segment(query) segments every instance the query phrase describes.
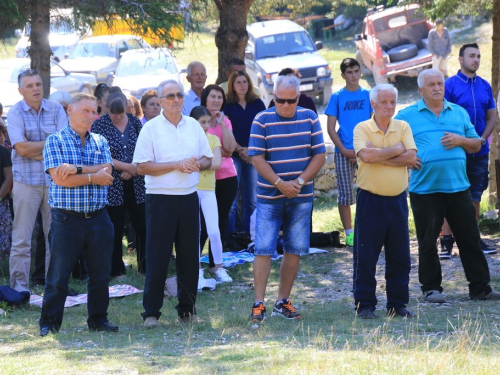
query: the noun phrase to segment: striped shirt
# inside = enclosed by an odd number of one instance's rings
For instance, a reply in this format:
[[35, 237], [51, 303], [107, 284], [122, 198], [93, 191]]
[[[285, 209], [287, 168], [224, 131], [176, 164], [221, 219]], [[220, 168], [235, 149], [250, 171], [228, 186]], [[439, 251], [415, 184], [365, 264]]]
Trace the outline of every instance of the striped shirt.
[[[112, 161], [108, 143], [103, 136], [95, 133], [87, 132], [85, 144], [82, 148], [80, 137], [69, 125], [62, 130], [51, 135], [47, 138], [43, 152], [45, 167], [47, 174], [49, 169], [54, 168], [64, 163], [90, 166], [108, 163], [112, 165]], [[104, 208], [108, 203], [107, 197], [108, 191], [108, 187], [95, 184], [73, 187], [67, 187], [59, 186], [50, 178], [51, 182], [49, 192], [49, 205], [54, 208], [88, 213]]]
[[423, 99], [400, 111], [394, 118], [406, 121], [410, 125], [418, 151], [417, 156], [422, 160], [422, 166], [420, 170], [412, 170], [409, 186], [409, 191], [418, 194], [445, 193], [454, 193], [463, 191], [469, 188], [470, 184], [466, 172], [466, 153], [462, 147], [455, 147], [446, 151], [440, 140], [447, 132], [470, 138], [479, 138], [471, 122], [468, 114], [463, 108], [444, 99], [444, 108], [438, 117], [427, 107]]
[[[279, 116], [276, 111], [275, 106], [259, 113], [255, 118], [252, 125], [248, 152], [248, 156], [265, 155], [266, 160], [274, 171], [284, 181], [296, 179], [305, 170], [313, 156], [326, 152], [323, 139], [323, 135], [319, 119], [313, 111], [298, 106], [295, 115], [289, 119]], [[312, 180], [305, 183], [297, 197], [288, 200], [273, 184], [266, 180], [259, 174], [257, 185], [257, 198], [260, 203], [282, 203], [286, 202], [299, 203], [311, 202], [313, 198], [313, 184]]]
[[48, 177], [44, 172], [44, 162], [20, 156], [16, 151], [14, 147], [17, 143], [27, 141], [34, 142], [45, 141], [48, 136], [53, 133], [64, 128], [67, 124], [67, 118], [63, 108], [59, 103], [43, 99], [38, 113], [23, 100], [17, 103], [10, 109], [7, 117], [8, 121], [8, 131], [10, 140], [13, 147], [12, 154], [12, 169], [14, 181], [17, 181], [27, 185], [38, 186], [49, 186], [49, 181]]

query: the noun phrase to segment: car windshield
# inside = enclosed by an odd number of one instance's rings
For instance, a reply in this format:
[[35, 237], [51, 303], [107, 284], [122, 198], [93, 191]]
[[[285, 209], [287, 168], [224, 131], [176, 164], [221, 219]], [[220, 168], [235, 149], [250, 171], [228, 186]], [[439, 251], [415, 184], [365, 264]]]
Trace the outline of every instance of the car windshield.
[[115, 75], [118, 77], [124, 77], [138, 75], [155, 75], [174, 74], [178, 72], [171, 56], [161, 51], [160, 52], [146, 53], [139, 53], [128, 56], [123, 56], [120, 62]]
[[70, 58], [77, 58], [82, 57], [86, 58], [97, 57], [114, 57], [113, 50], [114, 52], [114, 45], [106, 43], [78, 43], [73, 52], [70, 56]]
[[271, 57], [276, 57], [294, 54], [309, 53], [316, 50], [309, 36], [304, 32], [296, 32], [291, 33], [272, 35], [256, 39], [255, 58], [259, 59]]

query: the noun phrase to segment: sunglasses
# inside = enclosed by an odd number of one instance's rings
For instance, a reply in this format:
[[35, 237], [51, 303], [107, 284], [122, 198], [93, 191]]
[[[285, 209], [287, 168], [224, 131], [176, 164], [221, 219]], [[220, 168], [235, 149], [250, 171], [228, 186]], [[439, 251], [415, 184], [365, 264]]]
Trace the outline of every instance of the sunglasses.
[[159, 99], [167, 98], [165, 99], [169, 100], [174, 100], [176, 96], [179, 99], [183, 99], [184, 97], [184, 93], [180, 92], [176, 93], [177, 94], [171, 93], [164, 96], [160, 96]]
[[276, 95], [274, 98], [276, 103], [282, 104], [286, 103], [291, 104], [295, 104], [297, 101], [299, 96], [293, 99], [286, 99], [278, 98]]

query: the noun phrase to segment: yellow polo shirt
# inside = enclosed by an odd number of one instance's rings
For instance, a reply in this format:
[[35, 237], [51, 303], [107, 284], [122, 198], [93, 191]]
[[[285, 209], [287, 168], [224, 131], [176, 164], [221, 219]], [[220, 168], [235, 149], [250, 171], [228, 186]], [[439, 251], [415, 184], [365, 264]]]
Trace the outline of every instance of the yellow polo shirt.
[[[215, 170], [207, 170], [199, 172], [199, 183], [196, 190], [202, 190], [215, 191], [216, 178], [215, 175]], [[220, 139], [216, 136], [208, 133], [206, 133], [212, 153], [216, 147], [221, 147]]]
[[[374, 194], [385, 196], [397, 196], [407, 189], [408, 185], [408, 174], [407, 167], [396, 167], [377, 164], [365, 163], [358, 157], [357, 161], [358, 163], [357, 186]], [[399, 120], [392, 119], [386, 133], [379, 129], [372, 116], [372, 119], [359, 123], [354, 129], [353, 142], [356, 155], [365, 147], [368, 140], [375, 148], [389, 148], [401, 141], [406, 149], [417, 149], [410, 126], [407, 122]]]

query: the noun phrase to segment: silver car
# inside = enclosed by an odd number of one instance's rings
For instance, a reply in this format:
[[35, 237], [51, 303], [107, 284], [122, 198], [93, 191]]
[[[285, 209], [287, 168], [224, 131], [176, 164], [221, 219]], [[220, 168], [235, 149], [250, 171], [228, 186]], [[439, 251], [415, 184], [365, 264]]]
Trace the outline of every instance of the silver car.
[[168, 49], [164, 48], [156, 48], [158, 49], [140, 50], [129, 51], [123, 54], [120, 60], [115, 74], [111, 74], [109, 79], [113, 86], [117, 86], [138, 98], [140, 98], [145, 91], [152, 88], [156, 89], [161, 82], [169, 79], [173, 79], [180, 83], [180, 71], [176, 61]]
[[139, 36], [127, 35], [107, 35], [105, 36], [99, 36], [80, 40], [74, 50], [69, 57], [61, 62], [61, 66], [65, 69], [71, 72], [86, 73], [94, 75], [98, 83], [111, 83], [108, 79], [109, 73], [114, 73], [121, 57], [125, 52], [131, 50], [149, 49], [152, 47]]
[[[0, 60], [0, 86], [3, 90], [0, 90], [0, 103], [3, 103], [5, 117], [10, 107], [22, 99], [18, 89], [18, 76], [20, 71], [30, 68], [30, 59], [26, 58], [14, 58], [16, 59]], [[97, 83], [95, 77], [89, 74], [85, 74], [71, 73], [65, 70], [55, 61], [51, 59], [51, 93], [57, 91], [68, 91], [72, 96], [77, 93], [82, 92], [92, 94], [93, 90]]]

